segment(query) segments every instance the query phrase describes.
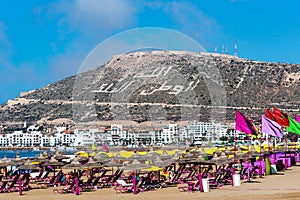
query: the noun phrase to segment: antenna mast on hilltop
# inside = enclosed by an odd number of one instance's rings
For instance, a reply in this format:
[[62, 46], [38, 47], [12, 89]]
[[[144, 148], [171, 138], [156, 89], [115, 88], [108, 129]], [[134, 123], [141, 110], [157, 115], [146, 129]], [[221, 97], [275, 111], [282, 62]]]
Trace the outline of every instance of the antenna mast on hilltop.
[[222, 54], [224, 54], [225, 49], [223, 44], [222, 46]]
[[238, 57], [238, 49], [236, 40], [235, 39], [234, 46], [234, 56]]
[[214, 48], [214, 53], [217, 53], [217, 45], [215, 43]]

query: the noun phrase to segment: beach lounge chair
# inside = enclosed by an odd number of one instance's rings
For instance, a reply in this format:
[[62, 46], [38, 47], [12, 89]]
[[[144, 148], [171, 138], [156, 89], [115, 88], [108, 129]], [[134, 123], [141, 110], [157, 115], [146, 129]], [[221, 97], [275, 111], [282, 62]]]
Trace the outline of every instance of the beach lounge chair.
[[[4, 188], [4, 192], [11, 192], [13, 188], [16, 184], [18, 180], [20, 177], [20, 175], [18, 174], [14, 176], [12, 180], [9, 180], [5, 189]], [[4, 179], [3, 181], [5, 181]]]
[[65, 186], [64, 188], [59, 188], [61, 189], [57, 188], [55, 188], [54, 187], [53, 192], [57, 193], [56, 192], [60, 194], [73, 193], [75, 192], [75, 180], [73, 180], [70, 185]]
[[[27, 191], [33, 188], [29, 185], [30, 181], [30, 178], [28, 177], [26, 177], [24, 181], [21, 182], [21, 185], [22, 191]], [[14, 186], [10, 188], [8, 192], [16, 192], [20, 190], [19, 182], [17, 182]]]
[[123, 173], [124, 170], [122, 169], [123, 170], [118, 170], [112, 175], [106, 175], [104, 179], [101, 179], [101, 182], [100, 180], [98, 186], [101, 187], [108, 187], [113, 186], [117, 179], [119, 179]]
[[[134, 191], [134, 187], [133, 183], [128, 183], [121, 179], [117, 179], [115, 184], [114, 189], [116, 192], [117, 193], [123, 193], [132, 192]], [[140, 179], [137, 184], [136, 187], [137, 192], [143, 192], [144, 190], [143, 183], [142, 185], [143, 180], [141, 179]]]
[[185, 183], [179, 184], [178, 185], [178, 189], [181, 191], [185, 192], [189, 191], [191, 193], [195, 190], [199, 190], [199, 180], [195, 180], [193, 181], [189, 181]]
[[0, 187], [0, 192], [2, 193], [6, 192], [6, 187], [8, 182], [4, 181], [2, 181]]

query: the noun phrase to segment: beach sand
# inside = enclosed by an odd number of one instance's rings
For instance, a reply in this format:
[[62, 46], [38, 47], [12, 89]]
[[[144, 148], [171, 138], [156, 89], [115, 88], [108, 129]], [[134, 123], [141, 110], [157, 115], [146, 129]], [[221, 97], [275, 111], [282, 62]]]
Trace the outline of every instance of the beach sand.
[[53, 192], [53, 188], [41, 189], [35, 189], [23, 192], [23, 196], [19, 196], [18, 192], [10, 193], [0, 193], [0, 199], [7, 199], [12, 200], [16, 199], [31, 200], [72, 200], [76, 199], [101, 200], [132, 200], [136, 199], [147, 200], [156, 200], [161, 199], [166, 200], [187, 199], [191, 200], [195, 199], [216, 200], [248, 200], [253, 199], [258, 200], [273, 199], [271, 200], [282, 199], [300, 199], [300, 164], [299, 164], [288, 169], [284, 172], [281, 172], [276, 175], [267, 176], [263, 178], [252, 179], [251, 183], [242, 182], [241, 187], [233, 187], [229, 185], [224, 186], [219, 189], [214, 189], [207, 193], [203, 193], [196, 191], [192, 193], [184, 192], [180, 192], [176, 187], [172, 187], [154, 190], [155, 191], [148, 191], [134, 195], [131, 193], [127, 193], [117, 194], [113, 188], [98, 189], [97, 191], [85, 192], [79, 195], [69, 194], [59, 194]]

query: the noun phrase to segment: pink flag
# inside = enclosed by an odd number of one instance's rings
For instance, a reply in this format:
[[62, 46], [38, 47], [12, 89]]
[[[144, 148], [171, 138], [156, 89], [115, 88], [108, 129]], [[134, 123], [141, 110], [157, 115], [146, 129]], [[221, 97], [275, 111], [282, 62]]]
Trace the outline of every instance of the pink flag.
[[277, 137], [282, 137], [282, 132], [281, 128], [283, 128], [276, 122], [271, 120], [264, 116], [262, 116], [261, 123], [261, 132], [263, 133]]
[[295, 119], [299, 124], [300, 122], [300, 118], [296, 113], [295, 115]]
[[102, 146], [103, 149], [106, 153], [109, 152], [109, 149], [105, 143], [103, 143]]
[[241, 113], [237, 110], [236, 111], [236, 130], [242, 132], [247, 133], [245, 134], [257, 135], [257, 132], [251, 120], [246, 117]]

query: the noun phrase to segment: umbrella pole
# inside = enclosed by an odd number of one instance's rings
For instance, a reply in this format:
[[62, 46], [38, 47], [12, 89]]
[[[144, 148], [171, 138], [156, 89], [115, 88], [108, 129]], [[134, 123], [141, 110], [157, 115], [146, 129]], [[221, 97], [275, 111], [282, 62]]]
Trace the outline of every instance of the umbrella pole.
[[79, 180], [77, 176], [75, 178], [75, 195], [79, 195]]
[[22, 193], [22, 185], [21, 178], [19, 178], [18, 181], [19, 192], [19, 196], [20, 196], [24, 195]]
[[202, 192], [203, 192], [202, 179], [202, 175], [200, 171], [199, 172], [198, 176], [199, 184], [199, 191]]
[[134, 171], [133, 174], [133, 179], [132, 177], [133, 181], [133, 185], [134, 189], [133, 187], [134, 191], [133, 190], [135, 196], [137, 194], [136, 181], [136, 171]]
[[235, 167], [236, 159], [236, 130], [234, 130], [234, 159], [233, 163], [232, 176], [232, 186], [234, 186], [234, 181], [235, 169], [236, 165]]

